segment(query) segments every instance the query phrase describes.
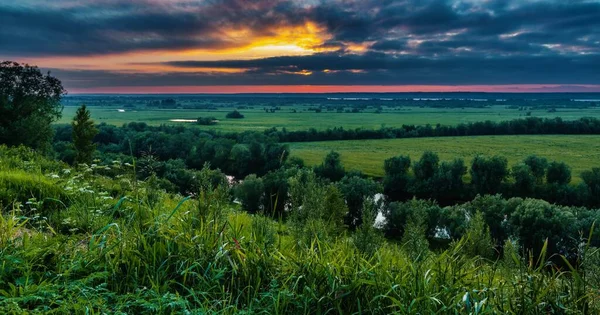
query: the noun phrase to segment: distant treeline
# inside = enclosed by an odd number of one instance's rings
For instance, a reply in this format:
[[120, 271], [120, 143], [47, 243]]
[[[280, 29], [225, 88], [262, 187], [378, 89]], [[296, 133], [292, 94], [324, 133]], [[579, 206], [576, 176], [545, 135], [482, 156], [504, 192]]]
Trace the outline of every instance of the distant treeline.
[[390, 127], [383, 127], [379, 129], [365, 129], [361, 128], [351, 129], [346, 129], [342, 127], [331, 128], [324, 130], [311, 129], [298, 131], [289, 131], [284, 128], [280, 130], [273, 128], [265, 131], [266, 135], [274, 137], [281, 142], [301, 142], [324, 141], [351, 140], [374, 139], [405, 138], [433, 137], [468, 136], [493, 135], [523, 135], [546, 134], [600, 134], [600, 119], [587, 117], [574, 120], [564, 120], [560, 117], [554, 118], [546, 118], [528, 117], [528, 118], [497, 122], [489, 121], [466, 123], [462, 123], [455, 126], [438, 125], [404, 125], [398, 128]]
[[[386, 107], [390, 108], [411, 107], [446, 108], [484, 108], [492, 106], [505, 106], [512, 109], [526, 108], [535, 109], [568, 108], [588, 108], [600, 105], [600, 101], [593, 99], [585, 99], [591, 97], [586, 94], [570, 94], [554, 95], [550, 97], [546, 94], [530, 94], [478, 93], [450, 93], [376, 94], [351, 93], [349, 94], [318, 94], [308, 95], [288, 94], [284, 95], [272, 94], [218, 95], [131, 95], [73, 96], [65, 97], [62, 103], [69, 106], [78, 105], [84, 103], [90, 106], [119, 106], [130, 107], [145, 106], [151, 108], [190, 108], [205, 109], [254, 107], [258, 108], [269, 107], [296, 107], [300, 104], [305, 106], [321, 108], [323, 112], [343, 108], [368, 109]], [[574, 100], [582, 97], [583, 101]]]

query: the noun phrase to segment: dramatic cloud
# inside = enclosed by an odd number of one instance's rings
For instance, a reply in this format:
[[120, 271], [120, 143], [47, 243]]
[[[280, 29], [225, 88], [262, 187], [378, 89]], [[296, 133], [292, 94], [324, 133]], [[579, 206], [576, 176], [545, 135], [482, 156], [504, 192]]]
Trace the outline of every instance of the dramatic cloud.
[[0, 4], [0, 59], [9, 59], [36, 64], [52, 71], [62, 79], [67, 87], [76, 89], [127, 86], [288, 85], [428, 85], [525, 84], [599, 85], [600, 79], [600, 1], [528, 0], [321, 0], [292, 1], [270, 0], [196, 0], [60, 1], [22, 0]]

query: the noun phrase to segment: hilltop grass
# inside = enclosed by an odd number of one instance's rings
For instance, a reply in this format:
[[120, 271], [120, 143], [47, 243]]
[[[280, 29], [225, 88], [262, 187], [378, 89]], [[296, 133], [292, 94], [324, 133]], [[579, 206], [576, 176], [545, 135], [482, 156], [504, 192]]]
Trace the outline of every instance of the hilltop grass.
[[292, 156], [300, 157], [309, 165], [318, 165], [322, 162], [326, 154], [333, 150], [340, 153], [343, 164], [348, 169], [359, 170], [370, 176], [380, 177], [384, 175], [383, 166], [384, 160], [394, 156], [407, 155], [414, 161], [419, 159], [424, 151], [432, 151], [438, 154], [441, 160], [450, 160], [456, 158], [463, 158], [467, 164], [478, 154], [490, 155], [500, 155], [507, 158], [510, 166], [521, 161], [526, 157], [533, 154], [550, 160], [566, 162], [572, 169], [574, 182], [580, 181], [579, 174], [594, 167], [600, 167], [600, 136], [592, 135], [520, 135], [516, 136], [488, 136], [388, 139], [289, 143]]
[[[306, 130], [310, 128], [321, 130], [334, 127], [374, 129], [384, 127], [400, 127], [404, 124], [411, 125], [422, 125], [431, 124], [452, 125], [489, 120], [494, 121], [503, 121], [526, 117], [525, 112], [514, 109], [508, 109], [503, 106], [494, 106], [487, 108], [443, 108], [417, 107], [385, 108], [382, 113], [375, 113], [375, 108], [367, 109], [360, 113], [341, 113], [324, 111], [320, 113], [309, 111], [307, 106], [299, 105], [295, 106], [285, 106], [274, 113], [267, 113], [261, 108], [239, 110], [246, 117], [242, 119], [226, 119], [224, 115], [236, 108], [221, 107], [215, 110], [161, 109], [148, 109], [142, 108], [128, 109], [124, 112], [118, 112], [119, 107], [109, 106], [93, 106], [88, 108], [97, 123], [104, 123], [116, 125], [132, 122], [144, 122], [150, 125], [172, 124], [181, 124], [206, 129], [241, 132], [246, 131], [260, 131], [275, 127], [280, 129], [285, 127], [289, 130]], [[531, 110], [532, 116], [543, 118], [551, 118], [560, 117], [566, 120], [574, 120], [583, 117], [595, 117], [600, 118], [600, 108], [577, 109], [571, 108], [564, 108], [554, 112], [549, 112], [545, 109]], [[190, 123], [178, 123], [169, 121], [173, 119], [196, 119], [200, 117], [214, 117], [220, 121], [216, 125], [208, 126], [201, 126]], [[68, 106], [64, 108], [62, 119], [57, 123], [69, 123], [77, 108], [73, 106]]]

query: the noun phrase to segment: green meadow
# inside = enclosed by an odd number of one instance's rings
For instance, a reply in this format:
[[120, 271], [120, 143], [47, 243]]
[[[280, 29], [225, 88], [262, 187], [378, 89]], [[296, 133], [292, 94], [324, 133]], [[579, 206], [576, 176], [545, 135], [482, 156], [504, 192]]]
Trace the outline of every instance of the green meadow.
[[[483, 108], [452, 108], [410, 107], [390, 108], [384, 107], [382, 113], [376, 113], [374, 108], [368, 108], [359, 113], [340, 113], [324, 110], [320, 113], [308, 110], [309, 106], [299, 105], [295, 106], [283, 106], [280, 110], [273, 113], [267, 113], [257, 106], [252, 109], [241, 109], [240, 112], [246, 117], [242, 119], [226, 119], [225, 115], [235, 107], [220, 107], [214, 110], [176, 109], [149, 109], [142, 107], [119, 112], [120, 107], [110, 106], [90, 106], [89, 109], [95, 122], [117, 125], [132, 122], [144, 122], [150, 125], [173, 124], [195, 125], [191, 123], [178, 123], [170, 120], [177, 119], [192, 120], [201, 117], [214, 117], [220, 121], [215, 126], [197, 126], [201, 128], [239, 132], [248, 130], [257, 131], [268, 129], [273, 127], [291, 130], [322, 129], [341, 127], [348, 129], [360, 128], [371, 129], [377, 129], [383, 127], [399, 127], [405, 124], [424, 125], [428, 124], [455, 125], [461, 123], [475, 122], [488, 120], [495, 121], [509, 120], [526, 117], [526, 111], [521, 111], [517, 109], [509, 109], [504, 106], [494, 106]], [[544, 109], [535, 109], [530, 111], [532, 116], [546, 118], [561, 117], [566, 120], [572, 120], [584, 117], [595, 117], [600, 118], [600, 107], [592, 107], [587, 109], [565, 108], [560, 108], [555, 112], [549, 112]], [[72, 106], [65, 106], [62, 119], [57, 123], [69, 123], [78, 107]]]
[[292, 156], [300, 157], [309, 165], [315, 165], [320, 164], [327, 153], [333, 150], [339, 152], [343, 163], [347, 169], [360, 170], [369, 175], [376, 176], [384, 176], [383, 166], [384, 160], [397, 155], [408, 155], [414, 161], [419, 159], [423, 152], [429, 150], [437, 153], [441, 160], [449, 160], [459, 157], [464, 159], [467, 164], [478, 154], [505, 156], [509, 162], [509, 167], [521, 161], [529, 155], [534, 154], [552, 160], [565, 162], [572, 167], [574, 181], [578, 183], [580, 173], [593, 167], [600, 167], [600, 136], [594, 135], [519, 135], [517, 136], [489, 136], [389, 139], [290, 143], [290, 147]]

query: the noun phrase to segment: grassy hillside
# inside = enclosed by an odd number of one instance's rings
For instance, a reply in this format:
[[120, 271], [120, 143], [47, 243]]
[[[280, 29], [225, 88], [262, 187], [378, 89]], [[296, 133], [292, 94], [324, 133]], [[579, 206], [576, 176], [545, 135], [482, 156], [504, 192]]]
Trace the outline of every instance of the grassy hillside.
[[520, 135], [518, 136], [493, 136], [396, 139], [338, 141], [295, 143], [290, 143], [291, 155], [303, 158], [308, 165], [316, 165], [321, 163], [326, 154], [333, 150], [339, 152], [346, 168], [360, 170], [369, 175], [376, 176], [384, 176], [383, 165], [384, 160], [397, 155], [409, 155], [413, 161], [418, 160], [424, 151], [428, 150], [438, 153], [441, 160], [449, 160], [459, 157], [464, 159], [468, 164], [478, 154], [507, 156], [510, 165], [520, 162], [529, 155], [533, 154], [553, 160], [565, 162], [572, 167], [574, 181], [579, 181], [579, 174], [583, 171], [595, 167], [600, 167], [600, 136], [590, 135]]
[[[6, 314], [22, 314], [31, 312], [64, 314], [126, 313], [145, 314], [201, 313], [237, 314], [242, 313], [296, 314], [311, 313], [471, 313], [594, 313], [600, 310], [594, 299], [598, 294], [597, 279], [591, 276], [582, 282], [578, 273], [546, 269], [535, 263], [537, 258], [521, 259], [514, 249], [505, 248], [505, 259], [489, 260], [472, 254], [474, 235], [464, 237], [443, 250], [429, 251], [417, 224], [408, 231], [402, 243], [389, 243], [383, 240], [376, 230], [368, 226], [353, 233], [338, 230], [325, 221], [316, 220], [283, 222], [241, 212], [228, 196], [228, 187], [215, 186], [203, 181], [211, 170], [202, 170], [199, 199], [167, 194], [157, 189], [152, 178], [145, 181], [134, 180], [135, 167], [126, 164], [94, 165], [76, 169], [37, 156], [26, 150], [10, 150], [0, 147], [0, 175], [5, 193], [10, 185], [18, 185], [24, 194], [0, 193], [2, 208], [0, 223], [0, 312]], [[318, 190], [312, 190], [316, 195], [305, 196], [319, 207]]]

